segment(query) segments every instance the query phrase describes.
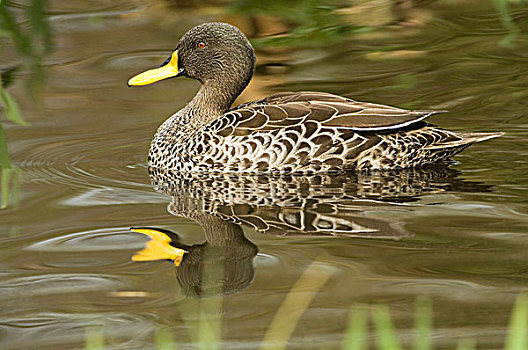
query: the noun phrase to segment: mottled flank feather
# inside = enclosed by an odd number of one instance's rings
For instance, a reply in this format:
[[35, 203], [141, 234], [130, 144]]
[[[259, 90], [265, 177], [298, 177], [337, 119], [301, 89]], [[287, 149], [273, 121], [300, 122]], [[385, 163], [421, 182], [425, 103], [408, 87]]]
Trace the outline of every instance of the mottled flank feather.
[[232, 109], [200, 130], [189, 131], [185, 126], [173, 127], [179, 119], [177, 114], [161, 127], [153, 142], [149, 158], [150, 166], [190, 172], [232, 172], [259, 173], [263, 172], [296, 173], [331, 172], [343, 170], [383, 169], [404, 168], [430, 164], [447, 159], [474, 143], [498, 136], [502, 133], [455, 133], [438, 128], [422, 121], [439, 111], [411, 111], [372, 103], [360, 102], [330, 94], [313, 92], [292, 92], [276, 94], [261, 100], [244, 104]]

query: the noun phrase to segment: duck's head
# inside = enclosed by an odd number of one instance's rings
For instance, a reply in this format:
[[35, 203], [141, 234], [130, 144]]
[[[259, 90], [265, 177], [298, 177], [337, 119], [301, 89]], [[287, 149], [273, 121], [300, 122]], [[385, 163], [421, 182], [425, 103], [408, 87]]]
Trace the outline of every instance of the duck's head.
[[181, 39], [176, 48], [168, 59], [160, 66], [132, 77], [128, 82], [128, 86], [138, 86], [151, 84], [158, 81], [179, 76], [184, 76], [198, 80], [205, 85], [215, 85], [234, 88], [240, 91], [248, 84], [254, 71], [255, 59], [254, 50], [245, 35], [236, 27], [226, 23], [213, 22], [199, 25], [188, 31]]

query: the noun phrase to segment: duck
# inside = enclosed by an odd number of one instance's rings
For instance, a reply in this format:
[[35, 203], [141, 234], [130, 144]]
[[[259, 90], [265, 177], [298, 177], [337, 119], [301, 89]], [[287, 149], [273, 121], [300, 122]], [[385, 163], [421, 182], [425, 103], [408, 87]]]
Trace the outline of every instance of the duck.
[[381, 170], [416, 167], [446, 161], [472, 144], [500, 136], [502, 132], [480, 133], [454, 132], [442, 129], [425, 121], [428, 117], [445, 111], [425, 110], [409, 110], [374, 103], [357, 101], [329, 93], [307, 91], [278, 93], [233, 107], [233, 103], [249, 83], [254, 73], [256, 57], [252, 45], [240, 29], [228, 23], [212, 22], [195, 26], [183, 35], [169, 58], [158, 67], [136, 75], [128, 80], [128, 86], [143, 86], [170, 78], [185, 77], [197, 80], [201, 83], [200, 89], [187, 105], [167, 119], [158, 129], [151, 143], [148, 158], [149, 167], [187, 173], [210, 173], [305, 174]]

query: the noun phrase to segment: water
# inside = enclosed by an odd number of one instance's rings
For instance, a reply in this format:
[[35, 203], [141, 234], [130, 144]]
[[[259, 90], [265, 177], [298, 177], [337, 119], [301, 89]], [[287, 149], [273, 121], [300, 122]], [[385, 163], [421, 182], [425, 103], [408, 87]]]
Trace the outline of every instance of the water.
[[[21, 54], [9, 38], [0, 38], [0, 70], [10, 95], [18, 104], [29, 127], [2, 120], [12, 162], [24, 176], [18, 189], [10, 185], [8, 206], [1, 210], [0, 343], [3, 349], [39, 348], [44, 349], [84, 348], [86, 340], [102, 336], [107, 349], [155, 349], [155, 337], [162, 329], [184, 348], [194, 348], [200, 336], [200, 311], [216, 324], [223, 349], [259, 348], [278, 308], [300, 277], [315, 260], [328, 277], [300, 317], [288, 344], [291, 349], [339, 348], [348, 320], [349, 307], [358, 304], [387, 304], [403, 344], [411, 343], [415, 297], [429, 295], [434, 307], [434, 342], [438, 348], [453, 348], [459, 339], [475, 338], [482, 349], [501, 349], [514, 298], [526, 288], [528, 208], [527, 119], [528, 52], [526, 31], [528, 9], [525, 5], [477, 1], [439, 1], [414, 8], [391, 11], [388, 0], [341, 9], [350, 35], [342, 34], [325, 11], [306, 14], [298, 2], [266, 12], [251, 2], [173, 5], [163, 1], [49, 1], [44, 12], [50, 28], [51, 49], [45, 50], [42, 37], [33, 36], [32, 45], [36, 58]], [[295, 90], [327, 91], [356, 99], [411, 108], [451, 110], [449, 114], [435, 116], [430, 122], [454, 131], [506, 131], [506, 136], [473, 146], [455, 158], [455, 164], [420, 170], [378, 174], [350, 174], [339, 177], [227, 178], [201, 179], [190, 184], [157, 173], [158, 191], [153, 188], [145, 162], [150, 140], [160, 122], [191, 99], [198, 86], [194, 81], [177, 79], [142, 88], [126, 88], [128, 77], [164, 61], [186, 29], [211, 19], [227, 21], [239, 26], [259, 43], [257, 74], [238, 102], [243, 102], [280, 91]], [[171, 261], [133, 262], [130, 257], [145, 247], [146, 237], [128, 230], [132, 226], [152, 226], [172, 230], [191, 253], [178, 270]], [[12, 1], [10, 7], [24, 33], [28, 33], [27, 2]], [[295, 10], [297, 30], [285, 24]]]

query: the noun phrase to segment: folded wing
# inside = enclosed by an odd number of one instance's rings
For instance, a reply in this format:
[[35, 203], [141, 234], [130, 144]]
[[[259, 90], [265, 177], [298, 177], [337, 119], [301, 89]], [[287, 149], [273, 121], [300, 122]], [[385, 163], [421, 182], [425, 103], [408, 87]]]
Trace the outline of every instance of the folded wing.
[[312, 122], [321, 126], [364, 132], [373, 131], [395, 130], [409, 126], [441, 111], [411, 111], [394, 107], [371, 103], [357, 101], [331, 94], [315, 92], [290, 92], [271, 95], [264, 99], [248, 103], [235, 107], [209, 126], [221, 136], [239, 136], [248, 135], [256, 131], [270, 131]]

